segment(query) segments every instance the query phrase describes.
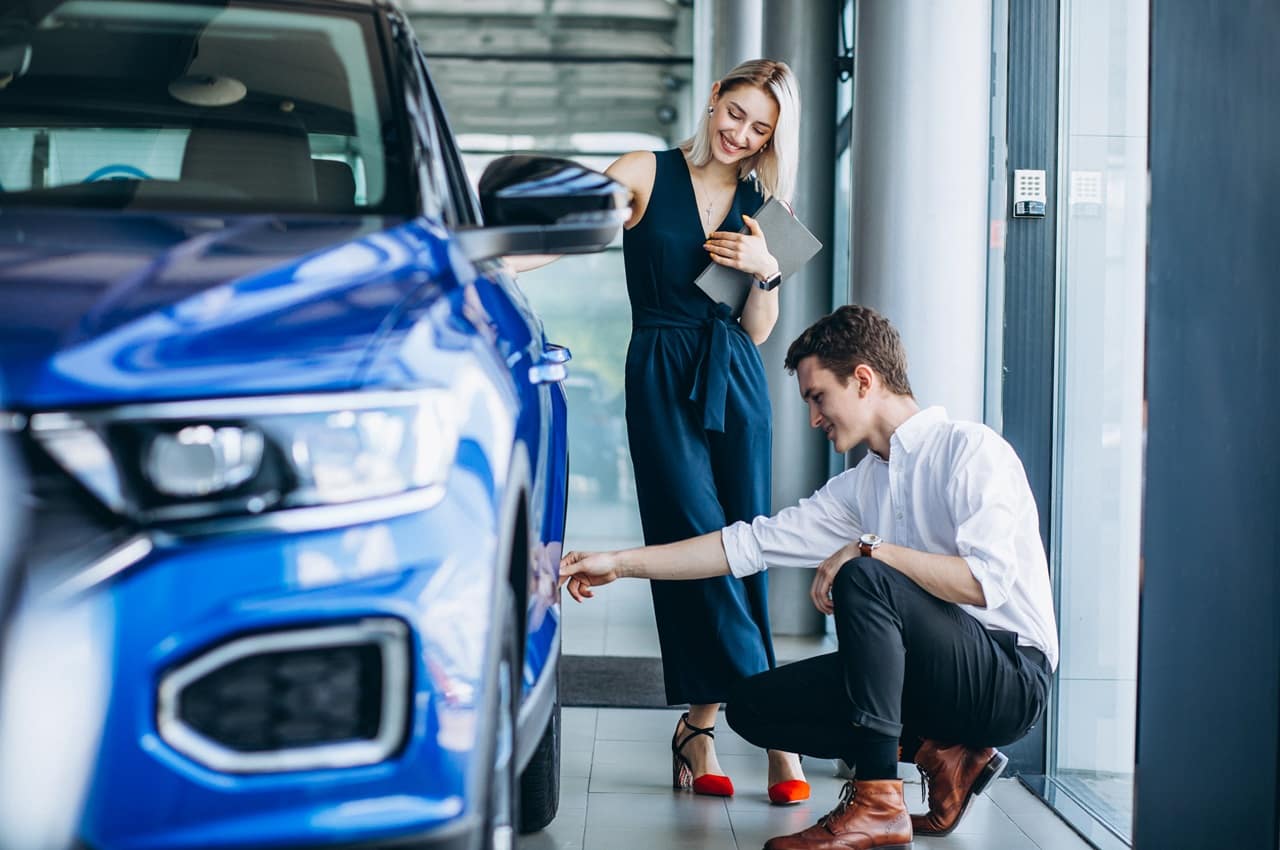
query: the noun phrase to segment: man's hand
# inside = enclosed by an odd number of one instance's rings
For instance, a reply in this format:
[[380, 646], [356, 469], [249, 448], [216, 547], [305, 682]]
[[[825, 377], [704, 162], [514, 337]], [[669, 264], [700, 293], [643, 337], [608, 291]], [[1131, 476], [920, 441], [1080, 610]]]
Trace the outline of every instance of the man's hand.
[[858, 543], [849, 543], [842, 547], [826, 559], [818, 566], [810, 590], [811, 598], [816, 608], [824, 614], [831, 614], [835, 611], [830, 594], [834, 579], [843, 565], [860, 554]]
[[594, 595], [589, 588], [608, 584], [621, 577], [618, 571], [619, 561], [618, 552], [580, 552], [574, 551], [566, 554], [560, 562], [559, 583], [562, 588], [567, 584], [570, 595], [579, 602]]

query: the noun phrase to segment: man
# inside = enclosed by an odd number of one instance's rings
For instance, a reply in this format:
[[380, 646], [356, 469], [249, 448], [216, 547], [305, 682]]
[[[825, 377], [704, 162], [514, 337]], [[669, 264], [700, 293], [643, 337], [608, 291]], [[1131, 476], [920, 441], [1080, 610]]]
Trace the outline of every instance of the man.
[[[953, 830], [970, 801], [1001, 773], [1008, 759], [993, 748], [1021, 738], [1042, 715], [1057, 654], [1056, 626], [1036, 507], [1020, 462], [1009, 444], [985, 425], [949, 421], [941, 408], [920, 409], [907, 382], [906, 361], [898, 334], [888, 321], [869, 308], [847, 305], [812, 325], [789, 347], [785, 366], [796, 375], [813, 427], [822, 429], [839, 453], [866, 442], [868, 456], [796, 506], [675, 544], [615, 552], [567, 554], [561, 563], [561, 579], [578, 602], [617, 577], [691, 579], [729, 573], [741, 577], [772, 567], [819, 565], [810, 592], [817, 609], [835, 616], [838, 652], [783, 666], [745, 680], [729, 698], [727, 720], [740, 735], [758, 746], [846, 760], [856, 768], [837, 808], [801, 833], [770, 839], [765, 850], [855, 850], [909, 847], [914, 835], [943, 835]], [[929, 786], [929, 814], [909, 817], [896, 771], [900, 746], [914, 757]]]

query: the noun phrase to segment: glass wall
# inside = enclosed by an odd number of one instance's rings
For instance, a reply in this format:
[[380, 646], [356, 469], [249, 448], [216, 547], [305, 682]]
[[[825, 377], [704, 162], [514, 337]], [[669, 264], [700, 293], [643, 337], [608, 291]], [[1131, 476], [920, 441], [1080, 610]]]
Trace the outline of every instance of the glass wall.
[[1137, 632], [1144, 439], [1143, 386], [1147, 157], [1148, 6], [1136, 0], [1063, 0], [1059, 215], [1058, 374], [1055, 450], [1054, 553], [1062, 649], [1050, 742], [1049, 771], [1056, 785], [1125, 840], [1131, 833], [1136, 704]]

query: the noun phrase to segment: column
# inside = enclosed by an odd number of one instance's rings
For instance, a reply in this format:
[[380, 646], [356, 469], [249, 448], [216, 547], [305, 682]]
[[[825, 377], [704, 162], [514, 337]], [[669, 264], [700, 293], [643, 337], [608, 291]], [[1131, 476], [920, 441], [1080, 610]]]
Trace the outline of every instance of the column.
[[693, 94], [695, 109], [703, 109], [712, 84], [737, 64], [761, 56], [762, 13], [761, 8], [762, 0], [699, 0], [694, 7], [694, 59]]
[[912, 388], [922, 405], [944, 404], [952, 417], [982, 421], [984, 388], [991, 61], [990, 0], [945, 3], [928, 0], [858, 0], [855, 51], [854, 139], [852, 215], [852, 291], [856, 300], [883, 312], [900, 330], [908, 353]]
[[[840, 4], [837, 0], [764, 0], [763, 56], [786, 61], [797, 75], [802, 101], [800, 165], [794, 204], [796, 214], [825, 245], [832, 245], [835, 156], [835, 72]], [[769, 382], [774, 419], [773, 456], [773, 508], [777, 510], [795, 503], [826, 482], [831, 449], [824, 437], [809, 426], [808, 412], [800, 400], [795, 379], [787, 374], [782, 365], [788, 346], [803, 330], [831, 309], [831, 253], [824, 249], [802, 271], [787, 279], [780, 291], [780, 319], [761, 352]], [[787, 569], [770, 572], [771, 616], [774, 631], [780, 634], [821, 634], [825, 626], [824, 618], [807, 597], [813, 571]]]

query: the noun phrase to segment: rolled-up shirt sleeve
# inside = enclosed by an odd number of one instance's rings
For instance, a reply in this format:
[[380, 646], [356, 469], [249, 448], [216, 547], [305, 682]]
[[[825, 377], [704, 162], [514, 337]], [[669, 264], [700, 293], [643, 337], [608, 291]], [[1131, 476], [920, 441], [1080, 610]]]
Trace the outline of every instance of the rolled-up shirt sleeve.
[[858, 469], [852, 469], [833, 479], [812, 495], [770, 517], [758, 517], [749, 523], [740, 521], [723, 529], [722, 540], [732, 575], [740, 578], [763, 571], [769, 567], [813, 567], [862, 533], [851, 494]]
[[976, 438], [958, 467], [950, 485], [950, 500], [956, 524], [956, 541], [958, 553], [967, 563], [972, 574], [983, 588], [986, 610], [997, 610], [1007, 601], [1015, 580], [1017, 567], [1016, 533], [1024, 519], [1018, 515], [1025, 505], [1035, 505], [1022, 467], [1011, 447], [999, 439]]

